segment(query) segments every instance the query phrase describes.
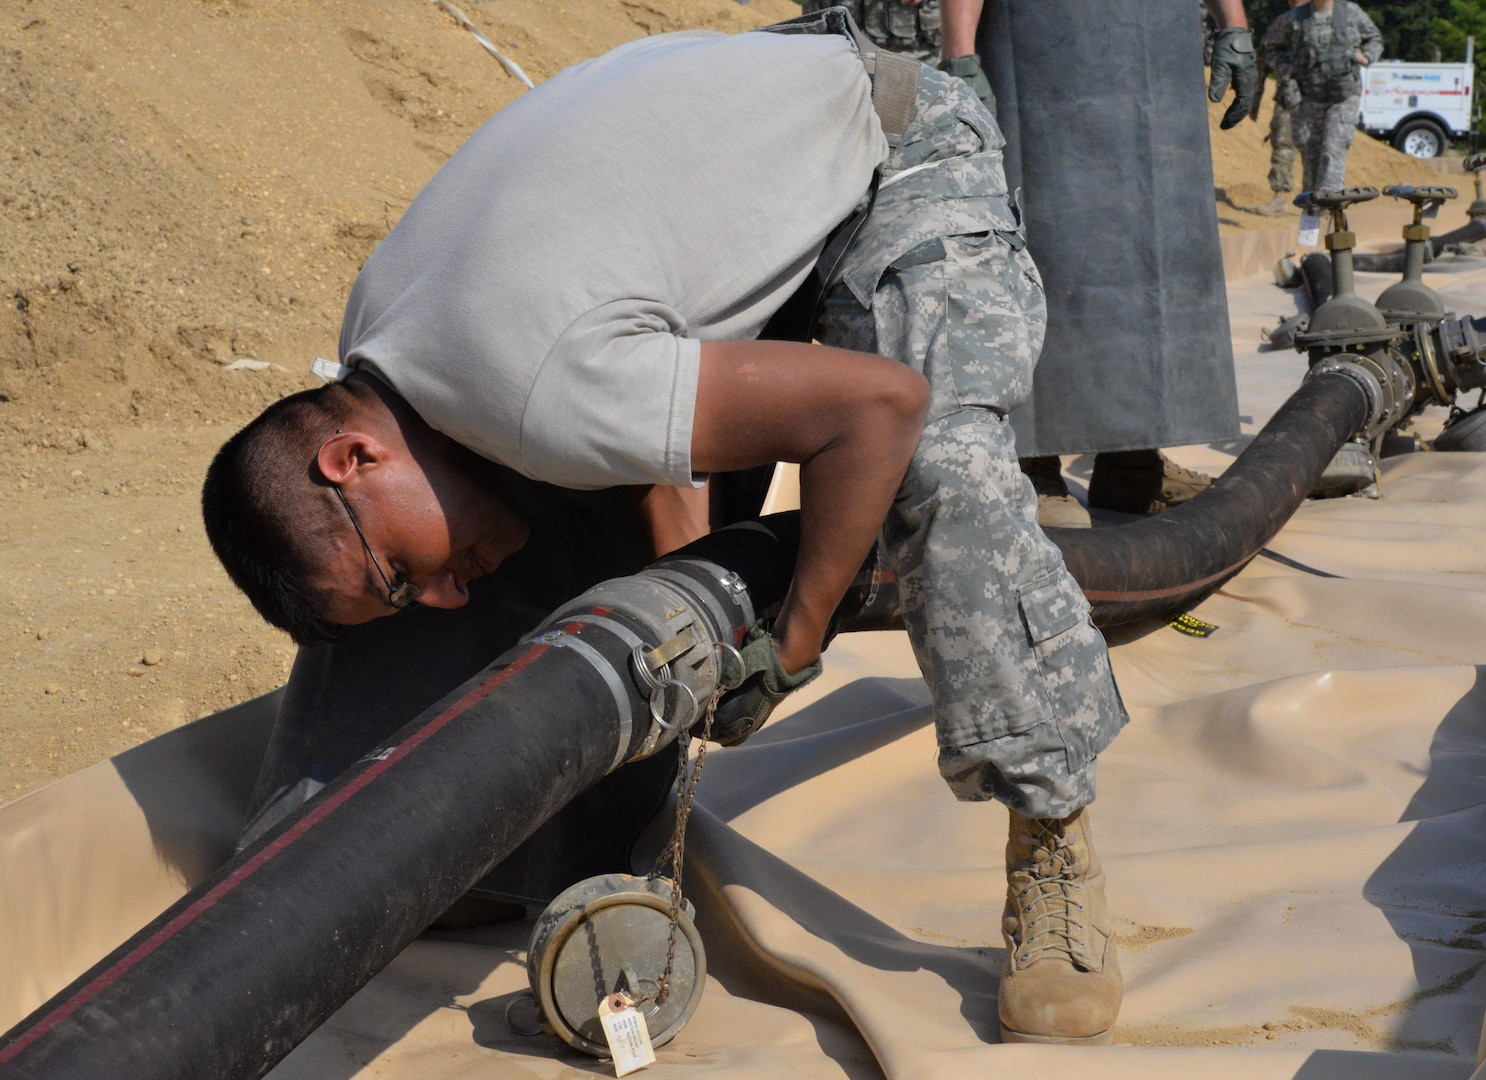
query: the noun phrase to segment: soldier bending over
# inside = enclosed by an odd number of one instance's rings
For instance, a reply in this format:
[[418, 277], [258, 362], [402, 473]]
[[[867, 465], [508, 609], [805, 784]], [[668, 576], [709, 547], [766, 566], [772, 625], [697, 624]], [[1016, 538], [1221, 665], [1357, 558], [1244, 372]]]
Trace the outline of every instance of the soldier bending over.
[[[836, 11], [762, 33], [680, 33], [639, 40], [563, 72], [490, 119], [437, 174], [368, 261], [350, 294], [340, 345], [346, 380], [278, 402], [225, 445], [208, 473], [204, 502], [209, 534], [228, 571], [264, 616], [304, 643], [414, 604], [460, 607], [471, 582], [521, 551], [528, 528], [493, 469], [569, 490], [631, 485], [660, 551], [706, 532], [697, 486], [711, 473], [789, 461], [801, 463], [802, 541], [792, 585], [771, 633], [747, 652], [764, 691], [733, 707], [747, 733], [779, 698], [815, 675], [829, 615], [875, 542], [899, 577], [905, 622], [934, 701], [941, 770], [958, 799], [1003, 801], [1011, 810], [1000, 1022], [1006, 1039], [1105, 1042], [1117, 1015], [1122, 985], [1086, 808], [1094, 797], [1095, 758], [1126, 722], [1103, 642], [1057, 548], [1038, 530], [1033, 488], [1019, 470], [1007, 415], [1028, 393], [1046, 319], [1043, 295], [1002, 170], [1000, 130], [965, 82], [902, 57], [878, 56], [869, 76], [862, 40]], [[814, 310], [812, 283], [825, 279], [813, 343], [759, 339], [790, 309]]]

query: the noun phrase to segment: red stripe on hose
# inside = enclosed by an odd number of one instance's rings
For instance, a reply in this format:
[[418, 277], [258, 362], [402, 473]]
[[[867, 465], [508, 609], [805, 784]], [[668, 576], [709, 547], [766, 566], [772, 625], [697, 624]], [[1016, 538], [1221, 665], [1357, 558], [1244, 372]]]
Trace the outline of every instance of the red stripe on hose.
[[1257, 549], [1221, 570], [1196, 581], [1190, 581], [1162, 589], [1139, 591], [1093, 590], [1083, 589], [1086, 598], [1091, 602], [1120, 602], [1145, 601], [1172, 598], [1198, 590], [1231, 574], [1251, 561], [1259, 553]]
[[[186, 927], [402, 758], [551, 648], [538, 643], [511, 664], [445, 709], [383, 758], [372, 762], [360, 773], [190, 905], [6, 1047], [0, 1049], [0, 1064], [5, 1064], [49, 1032]], [[574, 623], [563, 629], [570, 634], [579, 624]]]

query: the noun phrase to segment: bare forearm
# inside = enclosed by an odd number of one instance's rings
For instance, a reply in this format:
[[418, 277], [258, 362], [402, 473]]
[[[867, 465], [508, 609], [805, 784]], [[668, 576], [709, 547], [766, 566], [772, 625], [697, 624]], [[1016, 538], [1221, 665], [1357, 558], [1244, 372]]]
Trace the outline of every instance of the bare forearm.
[[842, 438], [800, 465], [801, 539], [793, 580], [773, 629], [785, 669], [792, 672], [816, 660], [830, 619], [875, 542], [910, 459], [921, 427], [921, 423], [902, 426], [887, 437], [880, 426], [878, 436], [862, 434]]
[[917, 444], [927, 400], [927, 385], [918, 374], [885, 357], [790, 342], [706, 342], [703, 347], [692, 443], [692, 469], [709, 472], [752, 467], [781, 460], [801, 464], [802, 538], [794, 578], [774, 627], [785, 669], [792, 672], [816, 660], [830, 616], [872, 546]]
[[984, 0], [941, 0], [942, 39], [942, 56], [946, 60], [977, 53], [976, 38]]

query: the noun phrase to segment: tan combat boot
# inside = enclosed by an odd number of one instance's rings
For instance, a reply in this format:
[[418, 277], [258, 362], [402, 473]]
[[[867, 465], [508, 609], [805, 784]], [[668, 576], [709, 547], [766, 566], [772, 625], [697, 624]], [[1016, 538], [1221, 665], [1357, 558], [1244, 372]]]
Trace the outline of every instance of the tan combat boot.
[[1018, 459], [1019, 466], [1032, 482], [1038, 498], [1038, 521], [1041, 528], [1089, 528], [1092, 524], [1088, 512], [1071, 494], [1062, 475], [1060, 458], [1056, 455]]
[[1028, 818], [1012, 811], [1006, 858], [1008, 886], [1002, 926], [1008, 952], [999, 987], [999, 1013], [1002, 1041], [1098, 1045], [1108, 1044], [1122, 999], [1123, 985], [1104, 892], [1104, 876], [1089, 833], [1087, 808], [1061, 820]]
[[1265, 216], [1282, 216], [1290, 211], [1292, 204], [1289, 193], [1283, 192], [1275, 192], [1271, 200], [1266, 203], [1254, 208], [1252, 212]]
[[1089, 506], [1099, 508], [1137, 514], [1159, 513], [1180, 505], [1206, 490], [1213, 482], [1210, 477], [1178, 465], [1157, 450], [1100, 453], [1096, 456], [1089, 487]]

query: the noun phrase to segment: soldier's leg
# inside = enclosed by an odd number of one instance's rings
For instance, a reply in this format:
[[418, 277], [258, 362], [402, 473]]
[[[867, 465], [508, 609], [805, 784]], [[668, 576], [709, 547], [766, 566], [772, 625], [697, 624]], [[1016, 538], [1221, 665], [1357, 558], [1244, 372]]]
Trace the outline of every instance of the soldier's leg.
[[1296, 155], [1293, 128], [1293, 111], [1276, 106], [1270, 129], [1271, 155], [1271, 165], [1268, 180], [1271, 190], [1277, 193], [1287, 193], [1293, 190], [1293, 178]]
[[1268, 183], [1273, 193], [1272, 198], [1266, 203], [1254, 208], [1257, 213], [1267, 216], [1281, 216], [1291, 209], [1290, 193], [1293, 188], [1293, 174], [1296, 155], [1293, 132], [1294, 122], [1294, 109], [1285, 107], [1278, 99], [1275, 105], [1270, 127], [1271, 163], [1268, 178]]
[[1354, 139], [1360, 107], [1360, 96], [1354, 95], [1329, 106], [1325, 111], [1324, 121], [1321, 126], [1317, 182], [1319, 187], [1326, 190], [1341, 189], [1345, 187], [1345, 168], [1348, 151]]
[[[994, 232], [985, 236], [944, 238], [944, 259], [889, 270], [874, 296], [872, 340], [849, 343], [898, 358], [922, 370], [931, 383], [930, 419], [884, 531], [884, 547], [899, 575], [905, 620], [934, 699], [943, 773], [959, 799], [998, 799], [1029, 817], [1064, 817], [1093, 800], [1093, 757], [1111, 741], [1125, 720], [1102, 637], [1089, 620], [1087, 603], [1057, 549], [1037, 526], [1035, 493], [1017, 464], [1011, 429], [996, 401], [997, 386], [1020, 381], [1015, 369], [1030, 366], [1040, 346], [1045, 307], [1029, 261]], [[831, 314], [851, 299], [836, 294]]]
[[941, 258], [921, 261], [935, 249], [905, 255], [880, 280], [869, 321], [847, 290], [834, 291], [827, 304], [822, 341], [898, 357], [926, 374], [931, 384], [930, 420], [884, 530], [883, 547], [898, 576], [904, 617], [921, 669], [933, 693], [941, 771], [960, 800], [1000, 800], [1013, 810], [1007, 850], [1008, 889], [1003, 917], [1008, 954], [998, 998], [1003, 1038], [1058, 1042], [1105, 1042], [1118, 1012], [1122, 986], [1098, 862], [1089, 840], [1084, 808], [1094, 797], [1094, 759], [1126, 722], [1102, 637], [1089, 619], [1089, 607], [1054, 546], [1037, 526], [1035, 493], [1017, 465], [1011, 428], [994, 398], [1014, 395], [1040, 347], [1045, 309], [1030, 261], [994, 231], [981, 236], [944, 238]]
[[1302, 191], [1322, 190], [1318, 185], [1320, 177], [1321, 155], [1325, 116], [1327, 107], [1326, 103], [1305, 97], [1295, 111], [1293, 123], [1294, 142], [1302, 165]]
[[[920, 76], [918, 114], [884, 167], [884, 190], [836, 288], [828, 295], [818, 337], [826, 343], [897, 357], [928, 377], [931, 397], [926, 428], [884, 529], [882, 546], [899, 577], [904, 618], [922, 670], [934, 694], [941, 769], [960, 799], [998, 799], [1012, 806], [1003, 930], [1009, 952], [998, 995], [1003, 1038], [1061, 1042], [1106, 1041], [1119, 1007], [1121, 984], [1098, 864], [1089, 845], [1084, 807], [1093, 797], [1093, 759], [1125, 722], [1103, 642], [1055, 546], [1038, 530], [1032, 485], [1018, 469], [1007, 413], [1028, 395], [1046, 320], [1043, 292], [1005, 185], [998, 126], [962, 81], [926, 70]], [[895, 187], [898, 170], [943, 162]]]

